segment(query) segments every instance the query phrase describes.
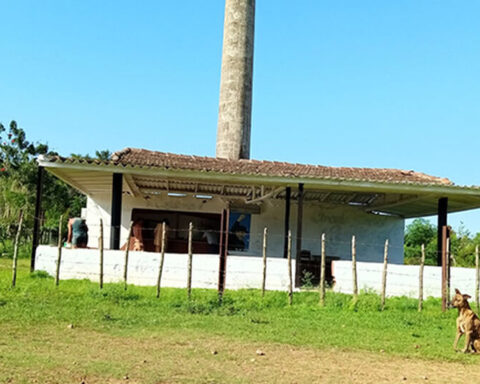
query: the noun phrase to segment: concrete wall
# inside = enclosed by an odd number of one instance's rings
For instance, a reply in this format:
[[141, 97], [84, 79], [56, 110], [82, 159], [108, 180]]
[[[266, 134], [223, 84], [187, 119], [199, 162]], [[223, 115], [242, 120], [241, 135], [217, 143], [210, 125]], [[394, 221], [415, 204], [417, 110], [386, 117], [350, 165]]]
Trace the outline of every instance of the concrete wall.
[[[326, 233], [326, 252], [328, 256], [338, 257], [342, 259], [351, 259], [351, 239], [354, 234], [357, 239], [357, 261], [378, 261], [383, 260], [383, 249], [385, 240], [389, 238], [392, 263], [403, 264], [403, 252], [404, 220], [397, 217], [368, 214], [356, 207], [340, 205], [333, 206], [305, 203], [304, 208], [302, 249], [310, 250], [314, 255], [319, 255], [321, 247], [320, 238], [322, 233]], [[285, 209], [283, 201], [270, 201], [263, 204], [261, 215], [256, 216], [252, 215], [252, 252], [260, 255], [262, 244], [262, 231], [266, 225], [269, 229], [269, 240], [268, 257], [283, 257], [284, 215]], [[297, 205], [292, 203], [290, 220], [293, 240], [292, 250], [296, 250]]]
[[[362, 261], [383, 261], [383, 247], [386, 238], [390, 240], [390, 259], [392, 263], [403, 263], [404, 220], [396, 217], [367, 214], [357, 207], [338, 205], [333, 206], [316, 204], [305, 202], [304, 207], [304, 216], [302, 249], [310, 250], [314, 254], [320, 254], [320, 234], [325, 231], [327, 240], [326, 247], [327, 255], [347, 259], [351, 259], [351, 237], [356, 234], [357, 242], [357, 260]], [[251, 214], [250, 249], [245, 252], [234, 252], [234, 254], [249, 256], [260, 256], [262, 251], [263, 228], [267, 226], [269, 230], [267, 257], [283, 257], [284, 237], [284, 219], [285, 205], [284, 201], [268, 200], [263, 203], [260, 214]], [[129, 224], [133, 208], [168, 210], [192, 212], [220, 213], [228, 204], [218, 197], [208, 200], [198, 199], [192, 196], [182, 197], [173, 197], [163, 194], [147, 199], [124, 195], [122, 209], [121, 245], [125, 243]], [[105, 229], [105, 244], [109, 245], [110, 229], [110, 210], [111, 198], [109, 194], [87, 198], [87, 224], [89, 228], [89, 247], [97, 247], [99, 232], [99, 217], [103, 218]], [[292, 250], [296, 250], [296, 228], [297, 206], [292, 202], [290, 219], [293, 238]]]
[[[91, 249], [63, 249], [60, 275], [60, 279], [87, 279], [98, 282], [99, 276], [99, 251]], [[227, 260], [226, 289], [260, 288], [262, 277], [262, 259], [245, 256], [229, 256]], [[157, 280], [160, 254], [145, 252], [130, 252], [128, 274], [128, 283], [138, 285], [155, 286]], [[418, 282], [419, 266], [412, 266], [388, 264], [387, 296], [401, 296], [418, 297]], [[217, 289], [219, 259], [218, 255], [193, 255], [192, 287]], [[188, 258], [187, 254], [166, 254], [162, 282], [162, 287], [186, 288]], [[357, 267], [359, 289], [379, 292], [381, 288], [383, 263], [358, 262]], [[286, 259], [268, 257], [266, 286], [267, 290], [279, 290], [286, 291], [288, 287], [288, 267]], [[104, 282], [123, 282], [124, 252], [106, 250], [104, 257]], [[334, 292], [352, 294], [352, 270], [350, 261], [335, 261], [332, 266], [335, 279]], [[451, 289], [457, 288], [464, 293], [474, 294], [475, 280], [475, 270], [467, 268], [451, 268]], [[441, 267], [426, 266], [424, 272], [424, 297], [441, 297]], [[39, 246], [36, 253], [36, 270], [43, 270], [53, 276], [55, 272], [57, 253], [57, 247]], [[295, 260], [292, 260], [292, 269], [295, 270]]]
[[[407, 265], [393, 265], [389, 264], [387, 270], [388, 271], [386, 292], [387, 296], [406, 296], [418, 298], [419, 286], [419, 266]], [[381, 287], [383, 268], [383, 263], [371, 263], [359, 262], [357, 266], [358, 285], [359, 289], [370, 290], [380, 293]], [[468, 268], [451, 267], [451, 294], [456, 287], [463, 293], [468, 293], [473, 296], [475, 291], [475, 270]], [[334, 291], [348, 294], [352, 294], [352, 268], [351, 261], [336, 261], [333, 265], [333, 273], [335, 277], [335, 282]], [[441, 297], [441, 267], [433, 266], [425, 266], [424, 273], [424, 297]]]
[[[64, 249], [62, 251], [62, 257], [60, 269], [60, 279], [88, 279], [94, 281], [99, 281], [99, 250], [87, 249]], [[263, 268], [262, 259], [242, 256], [229, 256], [227, 260], [226, 289], [261, 288]], [[145, 252], [130, 252], [129, 257], [128, 276], [127, 283], [137, 285], [152, 286], [156, 285], [161, 254]], [[218, 283], [219, 255], [193, 255], [192, 270], [192, 287], [197, 288], [208, 288], [217, 289]], [[188, 254], [165, 254], [162, 287], [169, 287], [186, 288], [187, 278]], [[267, 267], [266, 290], [288, 290], [288, 267], [286, 259], [276, 259], [268, 258]], [[104, 282], [123, 282], [124, 260], [124, 252], [107, 250], [104, 253]], [[57, 248], [48, 246], [38, 246], [36, 253], [35, 269], [47, 272], [54, 277], [56, 269]], [[295, 270], [295, 261], [293, 260], [291, 269]]]

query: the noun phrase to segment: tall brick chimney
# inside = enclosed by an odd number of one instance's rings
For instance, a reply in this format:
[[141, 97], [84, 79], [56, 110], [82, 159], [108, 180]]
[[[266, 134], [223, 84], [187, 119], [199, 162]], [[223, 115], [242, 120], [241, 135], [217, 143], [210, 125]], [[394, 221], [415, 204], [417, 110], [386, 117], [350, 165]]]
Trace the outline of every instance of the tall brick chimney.
[[216, 154], [217, 158], [238, 159], [248, 159], [250, 155], [250, 141], [251, 121], [254, 36], [255, 0], [226, 0], [225, 11], [222, 62], [219, 109]]

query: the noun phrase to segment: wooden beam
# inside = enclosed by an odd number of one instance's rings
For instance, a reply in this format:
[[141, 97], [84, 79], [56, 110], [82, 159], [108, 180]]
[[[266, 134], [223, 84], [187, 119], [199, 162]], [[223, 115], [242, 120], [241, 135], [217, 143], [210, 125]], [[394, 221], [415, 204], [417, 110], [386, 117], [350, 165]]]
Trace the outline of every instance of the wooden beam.
[[448, 263], [447, 258], [448, 254], [447, 249], [447, 245], [448, 229], [446, 225], [441, 227], [441, 255], [442, 263], [441, 261], [442, 271], [442, 281], [441, 286], [442, 291], [441, 295], [442, 299], [442, 311], [445, 312], [447, 308], [448, 304], [447, 288], [448, 282]]
[[290, 228], [290, 209], [291, 191], [291, 187], [286, 187], [285, 207], [285, 211], [284, 242], [284, 258], [288, 257], [287, 252], [288, 254], [288, 235]]
[[[122, 204], [122, 200], [123, 178], [122, 174], [114, 173], [112, 176], [112, 187], [111, 210], [111, 226], [110, 245], [110, 249], [116, 250], [120, 249], [120, 234], [121, 224]], [[127, 250], [129, 246], [127, 242]]]
[[40, 222], [40, 218], [42, 207], [43, 181], [44, 183], [44, 168], [41, 166], [39, 166], [37, 172], [36, 198], [35, 209], [34, 223], [33, 232], [32, 246], [30, 266], [30, 272], [33, 272], [35, 269], [35, 259], [36, 249], [38, 246], [39, 242]]
[[442, 265], [442, 255], [444, 251], [443, 240], [443, 227], [448, 225], [447, 224], [448, 200], [448, 198], [444, 197], [438, 200], [438, 210], [437, 233], [437, 265], [440, 266]]
[[304, 186], [301, 182], [298, 186], [298, 196], [297, 200], [298, 204], [297, 209], [297, 224], [296, 247], [296, 257], [295, 280], [295, 284], [297, 287], [301, 285], [301, 260], [300, 256], [302, 248], [302, 239], [303, 233], [302, 235], [303, 223], [303, 212], [304, 190]]
[[219, 254], [219, 265], [218, 288], [218, 293], [220, 304], [222, 301], [224, 292], [226, 284], [226, 271], [228, 251], [228, 238], [229, 230], [230, 210], [226, 209], [222, 211], [221, 222], [221, 228], [222, 226], [221, 234]]
[[126, 174], [124, 176], [126, 184], [130, 191], [133, 196], [136, 197], [140, 196], [141, 194], [140, 190], [136, 184], [134, 179], [133, 176], [134, 175]]
[[322, 202], [326, 201], [329, 196], [330, 196], [332, 192], [329, 192], [325, 193], [325, 195], [321, 198], [320, 202]]
[[246, 200], [245, 198], [245, 203], [247, 204], [251, 204], [255, 203], [260, 202], [273, 196], [277, 193], [281, 192], [284, 188], [283, 187], [279, 187], [264, 195], [257, 198], [250, 200]]

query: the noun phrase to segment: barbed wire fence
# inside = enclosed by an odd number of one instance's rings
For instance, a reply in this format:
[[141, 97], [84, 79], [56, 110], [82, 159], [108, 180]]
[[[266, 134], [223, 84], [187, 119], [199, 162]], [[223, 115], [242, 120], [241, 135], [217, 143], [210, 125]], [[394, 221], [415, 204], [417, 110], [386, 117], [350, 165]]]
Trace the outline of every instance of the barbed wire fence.
[[[365, 254], [373, 252], [380, 254], [382, 248], [384, 257], [382, 270], [378, 277], [381, 282], [379, 294], [381, 299], [380, 309], [384, 309], [387, 295], [388, 277], [396, 273], [388, 270], [389, 265], [389, 254], [393, 251], [403, 251], [403, 244], [393, 244], [387, 239], [382, 243], [378, 241], [364, 241], [354, 234], [351, 239], [339, 239], [337, 234], [333, 239], [328, 239], [328, 233], [321, 233], [318, 237], [302, 236], [301, 241], [308, 244], [312, 251], [320, 255], [310, 255], [309, 261], [316, 261], [310, 264], [310, 269], [300, 270], [303, 285], [308, 286], [312, 284], [311, 264], [318, 270], [313, 272], [313, 278], [318, 280], [319, 304], [325, 306], [325, 288], [333, 281], [327, 281], [326, 274], [327, 255], [333, 248], [341, 253], [339, 259], [351, 261], [352, 265], [352, 284], [353, 302], [357, 301], [358, 290], [357, 253], [361, 249], [359, 257], [360, 262], [365, 259]], [[218, 237], [222, 236], [233, 237], [239, 234], [235, 232], [215, 230], [209, 227], [195, 228], [191, 222], [184, 228], [170, 228], [162, 230], [161, 241], [161, 262], [158, 266], [157, 297], [160, 297], [164, 259], [167, 252], [166, 245], [171, 238], [185, 243], [188, 256], [187, 274], [188, 278], [185, 285], [187, 289], [187, 297], [191, 299], [192, 276], [195, 272], [192, 268], [192, 257], [198, 257], [202, 253], [207, 253], [206, 249], [212, 250], [215, 246], [217, 252], [239, 253], [243, 250], [232, 247], [222, 251], [218, 244], [209, 244], [205, 236], [206, 231]], [[263, 298], [266, 287], [266, 282], [268, 274], [266, 258], [280, 258], [285, 255], [271, 255], [267, 257], [270, 251], [268, 244], [284, 243], [288, 244], [289, 251], [287, 255], [288, 281], [294, 280], [294, 273], [291, 267], [292, 251], [292, 235], [271, 234], [266, 226], [262, 231], [244, 234], [246, 241], [250, 244], [255, 244], [258, 251], [258, 256], [262, 258], [261, 283], [257, 288], [261, 290]], [[59, 225], [58, 229], [50, 228], [42, 228], [40, 233], [39, 244], [57, 246], [58, 250], [58, 258], [56, 263], [55, 284], [58, 285], [60, 281], [61, 257], [66, 229]], [[101, 235], [98, 248], [99, 264], [99, 286], [103, 289], [104, 267], [104, 232], [103, 223], [100, 218], [98, 224], [90, 223], [89, 226]], [[15, 255], [12, 267], [12, 287], [16, 284], [17, 267], [16, 263], [20, 233], [27, 241], [31, 239], [31, 229], [22, 228], [21, 223], [27, 215], [22, 214], [19, 220], [15, 242]], [[425, 248], [422, 244], [422, 251], [420, 257], [421, 262], [418, 273], [418, 311], [423, 310], [424, 288]], [[475, 282], [473, 288], [477, 310], [480, 308], [480, 271], [479, 250], [478, 245], [475, 250]], [[125, 290], [128, 286], [128, 275], [130, 243], [132, 230], [130, 226], [125, 244], [124, 279]], [[147, 234], [146, 238], [151, 242], [153, 233], [159, 228], [155, 226], [143, 226], [141, 231]], [[288, 285], [288, 304], [293, 303], [293, 283]], [[448, 253], [448, 260], [452, 260], [452, 255]], [[447, 281], [447, 293], [451, 289]], [[64, 222], [62, 217], [59, 222]]]

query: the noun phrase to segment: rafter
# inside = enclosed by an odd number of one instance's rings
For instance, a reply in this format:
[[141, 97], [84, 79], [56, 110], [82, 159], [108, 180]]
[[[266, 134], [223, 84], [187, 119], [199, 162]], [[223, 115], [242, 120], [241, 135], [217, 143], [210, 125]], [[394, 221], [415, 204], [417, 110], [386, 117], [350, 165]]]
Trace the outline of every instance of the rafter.
[[245, 203], [248, 204], [250, 204], [257, 203], [273, 196], [276, 192], [280, 192], [283, 191], [284, 188], [283, 187], [279, 187], [266, 194], [257, 198], [249, 200], [245, 199]]

